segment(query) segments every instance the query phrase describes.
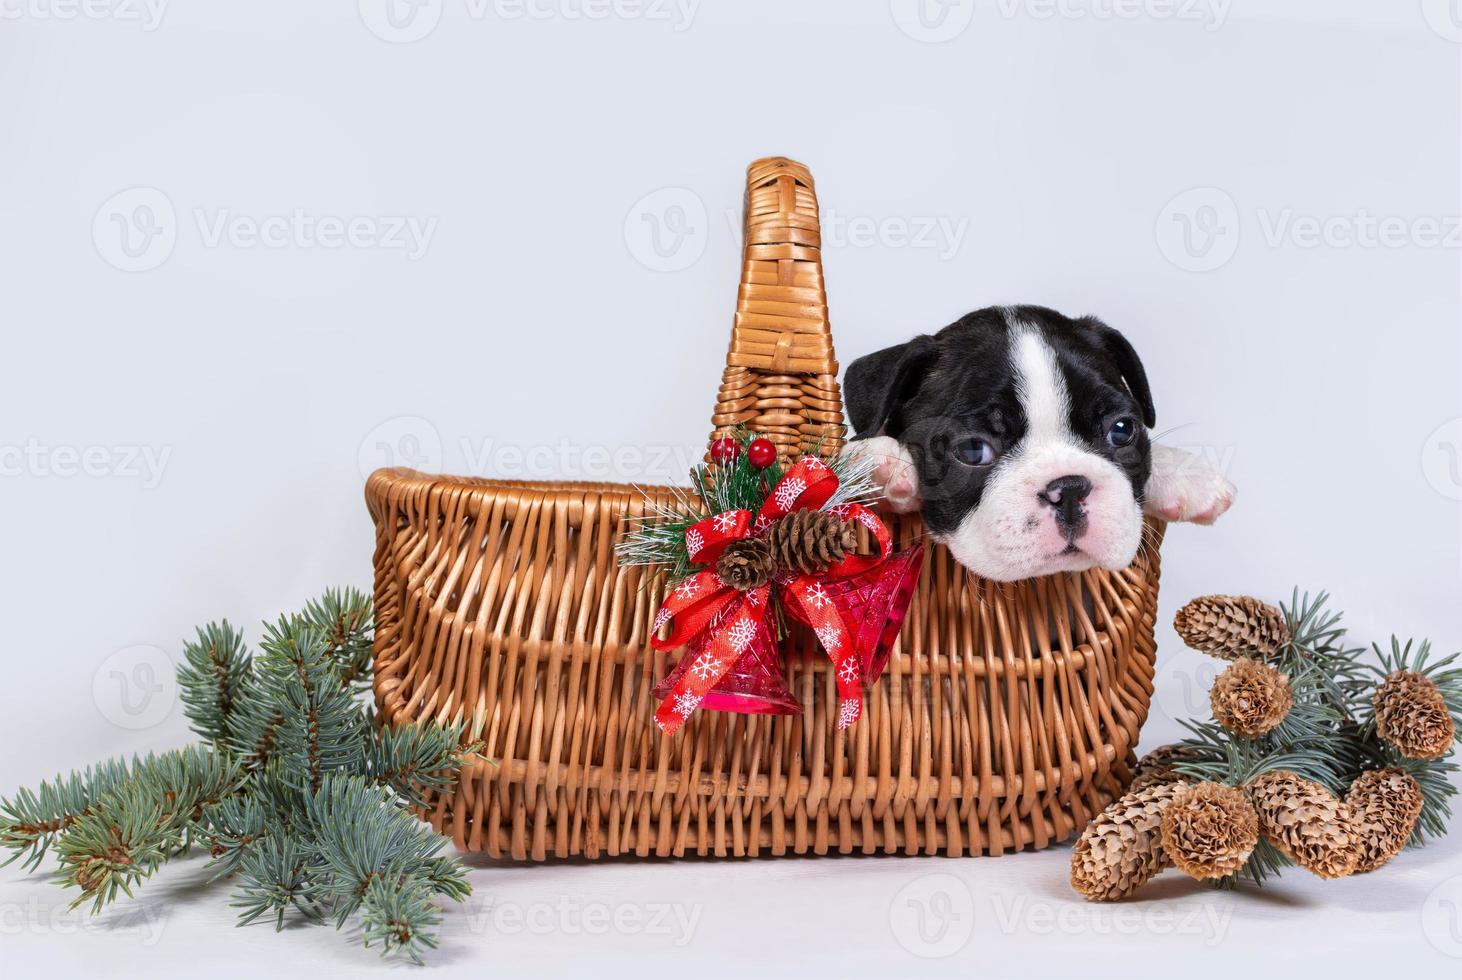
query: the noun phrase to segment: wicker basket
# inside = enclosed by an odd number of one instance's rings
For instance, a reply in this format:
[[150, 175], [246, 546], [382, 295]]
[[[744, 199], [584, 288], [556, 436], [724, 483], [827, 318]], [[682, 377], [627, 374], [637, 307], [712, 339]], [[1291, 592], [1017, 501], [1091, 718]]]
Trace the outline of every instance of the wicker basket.
[[[804, 630], [789, 637], [785, 681], [805, 707], [802, 716], [758, 716], [697, 712], [676, 737], [665, 737], [654, 724], [652, 690], [675, 660], [650, 648], [650, 629], [664, 589], [642, 569], [617, 567], [613, 547], [628, 518], [645, 512], [644, 492], [627, 486], [580, 483], [544, 484], [444, 477], [393, 468], [372, 474], [365, 493], [377, 529], [375, 588], [378, 620], [374, 688], [384, 723], [464, 720], [491, 760], [466, 768], [455, 794], [432, 800], [425, 815], [462, 848], [523, 859], [578, 855], [780, 855], [790, 852], [993, 853], [1044, 846], [1076, 833], [1125, 787], [1152, 690], [1160, 524], [1149, 522], [1140, 558], [1125, 571], [1067, 574], [1003, 585], [975, 578], [934, 545], [885, 676], [868, 689], [864, 718], [845, 733], [837, 731], [835, 686], [826, 661]], [[743, 273], [729, 357], [713, 418], [714, 436], [742, 423], [772, 438], [788, 456], [843, 420], [821, 272], [818, 212], [811, 175], [798, 163], [775, 157], [749, 167]], [[888, 517], [900, 548], [921, 538], [918, 517]]]

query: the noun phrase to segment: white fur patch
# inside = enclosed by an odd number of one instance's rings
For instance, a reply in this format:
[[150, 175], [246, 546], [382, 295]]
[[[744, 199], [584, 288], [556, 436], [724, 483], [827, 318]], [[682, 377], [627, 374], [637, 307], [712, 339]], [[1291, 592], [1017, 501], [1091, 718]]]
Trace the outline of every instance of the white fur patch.
[[849, 443], [845, 450], [846, 454], [870, 457], [877, 461], [871, 478], [884, 488], [884, 495], [890, 506], [897, 514], [917, 511], [922, 505], [919, 477], [913, 459], [906, 448], [891, 437], [877, 436]]
[[1145, 491], [1144, 509], [1149, 513], [1171, 521], [1186, 521], [1199, 524], [1210, 524], [1230, 508], [1236, 494], [1235, 487], [1211, 461], [1201, 456], [1171, 447], [1153, 444], [1151, 458], [1151, 473]]
[[[1026, 435], [997, 461], [978, 505], [952, 533], [941, 537], [957, 560], [985, 578], [1007, 581], [1098, 566], [1114, 570], [1126, 567], [1134, 559], [1141, 535], [1141, 513], [1126, 474], [1109, 460], [1086, 449], [1070, 432], [1070, 400], [1056, 355], [1037, 330], [1012, 321], [1010, 362], [1027, 425]], [[1086, 531], [1072, 543], [1056, 522], [1056, 509], [1040, 499], [1049, 484], [1064, 476], [1084, 476], [1092, 487], [1085, 499]]]

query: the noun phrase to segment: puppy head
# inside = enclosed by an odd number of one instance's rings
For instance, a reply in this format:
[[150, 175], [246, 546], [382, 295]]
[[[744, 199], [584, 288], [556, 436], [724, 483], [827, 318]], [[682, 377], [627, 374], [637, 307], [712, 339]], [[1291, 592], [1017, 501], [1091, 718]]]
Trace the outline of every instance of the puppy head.
[[1142, 532], [1142, 496], [1151, 468], [1147, 429], [1156, 420], [1146, 375], [1132, 347], [1119, 333], [1094, 318], [1069, 319], [1046, 308], [1022, 306], [979, 310], [940, 331], [856, 360], [847, 371], [845, 390], [850, 420], [860, 437], [884, 436], [896, 441], [910, 458], [927, 528], [960, 562], [984, 577], [1005, 581], [1094, 567], [1121, 569], [1134, 559]]

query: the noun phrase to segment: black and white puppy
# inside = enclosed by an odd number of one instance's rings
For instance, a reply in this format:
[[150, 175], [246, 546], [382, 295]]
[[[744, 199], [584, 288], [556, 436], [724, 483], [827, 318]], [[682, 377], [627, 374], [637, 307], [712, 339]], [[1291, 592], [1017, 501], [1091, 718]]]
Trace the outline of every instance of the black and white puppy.
[[849, 449], [878, 459], [875, 474], [895, 511], [922, 510], [928, 531], [962, 564], [985, 578], [1006, 581], [1097, 566], [1116, 570], [1131, 564], [1140, 545], [1143, 509], [1168, 519], [1210, 523], [1230, 507], [1235, 490], [1214, 465], [1190, 453], [1151, 444], [1148, 431], [1157, 421], [1149, 384], [1138, 354], [1120, 333], [1093, 317], [1071, 319], [1044, 307], [989, 307], [969, 314], [942, 330], [855, 360], [848, 369], [844, 387], [850, 421], [859, 436]]

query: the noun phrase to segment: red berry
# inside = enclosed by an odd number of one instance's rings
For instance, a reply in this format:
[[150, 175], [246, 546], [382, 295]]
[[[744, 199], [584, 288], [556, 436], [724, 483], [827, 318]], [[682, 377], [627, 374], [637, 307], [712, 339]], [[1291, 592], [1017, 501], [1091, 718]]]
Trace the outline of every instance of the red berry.
[[752, 466], [758, 469], [766, 469], [776, 460], [777, 454], [776, 448], [770, 440], [763, 438], [759, 438], [752, 441], [747, 448], [747, 457]]
[[712, 461], [718, 464], [728, 464], [737, 459], [740, 454], [740, 449], [735, 439], [728, 437], [722, 437], [713, 441], [710, 448], [710, 453]]

